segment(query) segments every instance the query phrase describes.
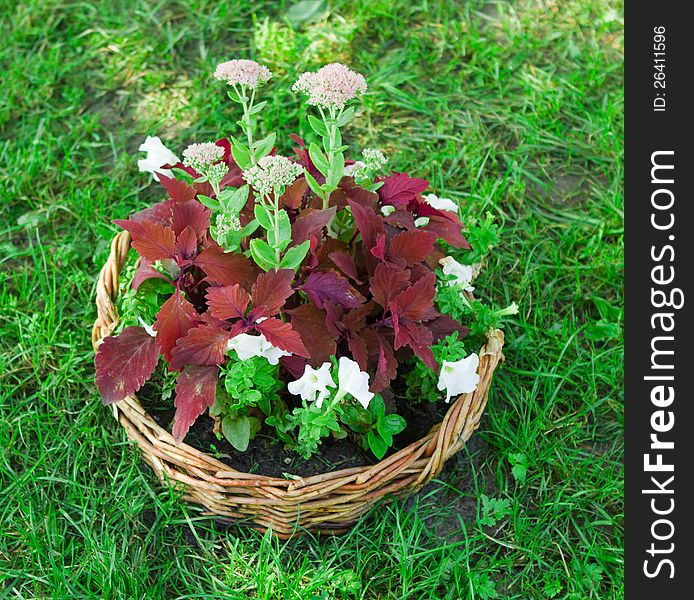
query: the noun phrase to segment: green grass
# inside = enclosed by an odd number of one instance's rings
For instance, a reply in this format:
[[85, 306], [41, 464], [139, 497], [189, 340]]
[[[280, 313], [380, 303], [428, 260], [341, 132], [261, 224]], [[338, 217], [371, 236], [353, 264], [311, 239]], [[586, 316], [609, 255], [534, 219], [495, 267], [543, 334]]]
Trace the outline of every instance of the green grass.
[[[454, 2], [411, 0], [333, 3], [327, 21], [292, 26], [285, 21], [286, 2], [126, 1], [2, 0], [1, 7], [0, 181], [4, 192], [0, 212], [0, 598], [476, 598], [618, 598], [623, 596], [623, 352], [621, 326], [623, 263], [623, 23], [621, 1]], [[333, 60], [345, 61], [366, 74], [371, 88], [345, 139], [355, 147], [380, 146], [396, 168], [430, 179], [435, 190], [461, 201], [469, 218], [492, 210], [504, 228], [503, 240], [478, 285], [479, 293], [500, 305], [516, 300], [522, 311], [507, 324], [506, 365], [499, 371], [487, 412], [470, 448], [449, 462], [439, 480], [414, 497], [377, 510], [348, 536], [281, 542], [245, 529], [218, 525], [159, 485], [95, 394], [90, 339], [95, 279], [116, 228], [109, 222], [156, 199], [160, 192], [136, 169], [137, 147], [147, 134], [157, 134], [179, 152], [186, 143], [233, 131], [234, 108], [209, 75], [216, 62], [236, 56], [255, 56], [277, 72], [263, 123], [286, 134], [296, 130], [304, 108], [288, 88], [299, 71]]]

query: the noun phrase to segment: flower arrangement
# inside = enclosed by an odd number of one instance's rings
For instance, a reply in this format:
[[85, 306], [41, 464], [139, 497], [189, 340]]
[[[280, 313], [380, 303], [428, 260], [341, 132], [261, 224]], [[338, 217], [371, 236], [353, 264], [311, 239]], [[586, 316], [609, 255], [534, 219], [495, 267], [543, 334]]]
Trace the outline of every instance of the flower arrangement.
[[499, 233], [490, 215], [463, 231], [456, 202], [427, 192], [430, 183], [401, 172], [386, 173], [386, 157], [379, 149], [364, 149], [359, 160], [348, 160], [341, 130], [355, 117], [354, 103], [368, 90], [365, 77], [336, 62], [300, 76], [292, 87], [312, 108], [307, 121], [315, 137], [308, 145], [295, 134], [292, 159], [276, 153], [277, 134], [259, 137], [258, 117], [267, 103], [259, 100], [259, 91], [273, 76], [267, 68], [251, 60], [231, 60], [217, 66], [213, 76], [227, 86], [229, 97], [241, 107], [240, 136], [188, 145], [180, 159], [156, 138], [150, 136], [139, 149], [148, 155], [137, 164], [162, 184], [167, 199], [115, 223], [129, 232], [140, 261], [131, 268], [120, 308], [120, 329], [104, 339], [96, 355], [96, 383], [105, 404], [117, 402], [139, 390], [162, 362], [167, 385], [175, 390], [173, 436], [179, 443], [205, 410], [216, 422], [216, 430], [241, 452], [264, 426], [273, 430], [277, 440], [310, 458], [326, 437], [343, 438], [349, 435], [381, 459], [407, 425], [390, 390], [396, 385], [408, 402], [435, 401], [475, 390], [479, 357], [467, 351], [516, 306], [494, 310], [471, 296], [472, 282], [481, 259], [496, 242]]

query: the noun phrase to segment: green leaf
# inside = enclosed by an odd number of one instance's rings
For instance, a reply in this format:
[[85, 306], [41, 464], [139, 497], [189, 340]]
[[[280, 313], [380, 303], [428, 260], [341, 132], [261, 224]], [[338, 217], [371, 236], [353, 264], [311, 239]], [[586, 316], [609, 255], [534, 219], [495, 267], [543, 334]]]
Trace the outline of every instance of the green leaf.
[[337, 186], [341, 180], [343, 176], [344, 172], [344, 154], [339, 153], [335, 155], [334, 154], [332, 162], [330, 166], [330, 174], [327, 183], [331, 185]]
[[250, 150], [233, 137], [230, 137], [232, 155], [237, 165], [243, 170], [248, 169], [251, 165]]
[[274, 227], [273, 217], [268, 206], [261, 204], [256, 204], [254, 210], [254, 214], [261, 227], [267, 231], [271, 231]]
[[227, 93], [228, 97], [233, 101], [237, 103], [241, 103], [241, 101], [235, 91], [231, 90], [228, 90]]
[[248, 200], [249, 190], [250, 189], [248, 185], [244, 185], [239, 188], [226, 187], [219, 193], [219, 201], [225, 210], [233, 214], [238, 214], [243, 208]]
[[399, 415], [395, 414], [390, 414], [385, 416], [382, 422], [381, 429], [378, 431], [384, 431], [392, 435], [396, 435], [404, 430], [407, 424], [406, 420]]
[[274, 229], [274, 221], [271, 229], [267, 229], [267, 240], [270, 246], [274, 249], [284, 250], [288, 246], [291, 241], [291, 224], [287, 212], [283, 209], [279, 209], [277, 214], [278, 224], [277, 238]]
[[383, 398], [381, 394], [376, 394], [372, 399], [368, 407], [371, 413], [375, 418], [377, 422], [383, 419], [385, 415], [385, 404]]
[[280, 267], [289, 269], [296, 270], [303, 260], [308, 252], [310, 247], [310, 241], [308, 239], [302, 243], [289, 249], [281, 260]]
[[330, 167], [327, 159], [324, 154], [316, 143], [312, 142], [309, 147], [309, 155], [311, 159], [320, 172], [325, 176], [327, 176], [329, 172]]
[[304, 172], [305, 177], [310, 189], [319, 197], [322, 198], [324, 195], [324, 191], [320, 184], [316, 181], [314, 177], [306, 170]]
[[248, 447], [251, 435], [251, 424], [248, 416], [239, 416], [235, 418], [231, 416], [227, 416], [222, 421], [222, 431], [224, 436], [232, 445], [236, 449], [243, 453]]
[[263, 101], [256, 104], [250, 109], [249, 113], [253, 115], [258, 113], [264, 109], [267, 104], [267, 101]]
[[342, 127], [346, 125], [354, 117], [355, 111], [355, 107], [350, 107], [345, 110], [341, 114], [338, 119], [338, 125]]
[[606, 341], [620, 338], [622, 329], [620, 324], [601, 319], [588, 325], [585, 327], [585, 334], [586, 338], [592, 341]]
[[256, 238], [250, 241], [250, 248], [251, 254], [256, 264], [261, 268], [266, 271], [277, 266], [275, 252], [265, 240]]
[[214, 199], [202, 194], [198, 194], [197, 199], [206, 207], [214, 211], [218, 211], [221, 207], [220, 202]]
[[369, 447], [373, 453], [379, 460], [384, 457], [388, 449], [388, 445], [374, 430], [370, 430], [367, 435], [367, 440]]
[[255, 230], [259, 227], [259, 223], [256, 219], [252, 219], [247, 225], [243, 227], [239, 233], [242, 238], [250, 235], [255, 232]]
[[276, 137], [276, 133], [274, 132], [266, 137], [253, 144], [254, 153], [256, 160], [265, 156], [270, 153], [275, 144]]
[[327, 6], [324, 0], [302, 0], [292, 5], [287, 11], [286, 14], [287, 19], [294, 25], [304, 22], [309, 22], [316, 21], [322, 18], [327, 11]]
[[323, 121], [319, 119], [312, 115], [308, 115], [308, 120], [311, 127], [315, 133], [321, 137], [328, 137], [328, 131]]

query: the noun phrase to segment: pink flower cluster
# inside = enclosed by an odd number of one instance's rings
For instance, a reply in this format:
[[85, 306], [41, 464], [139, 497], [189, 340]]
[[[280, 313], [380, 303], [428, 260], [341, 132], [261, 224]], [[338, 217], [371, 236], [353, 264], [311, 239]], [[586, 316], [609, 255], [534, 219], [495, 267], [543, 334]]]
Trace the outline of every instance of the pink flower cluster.
[[212, 142], [196, 143], [190, 145], [183, 151], [184, 165], [191, 167], [197, 171], [202, 172], [206, 166], [210, 165], [215, 162], [222, 159], [224, 155], [224, 148]]
[[287, 158], [279, 155], [271, 155], [263, 157], [259, 160], [256, 166], [250, 168], [243, 172], [243, 178], [248, 183], [256, 190], [261, 197], [269, 194], [274, 190], [285, 187], [293, 183], [295, 179], [303, 173], [303, 167]]
[[296, 92], [302, 92], [308, 96], [308, 104], [326, 108], [343, 109], [347, 102], [364, 93], [367, 88], [366, 79], [360, 74], [339, 63], [332, 63], [323, 67], [316, 72], [304, 72], [293, 85], [292, 90]]
[[268, 68], [259, 64], [255, 61], [243, 59], [227, 61], [219, 64], [214, 73], [214, 77], [219, 80], [225, 82], [229, 85], [236, 85], [245, 86], [254, 89], [268, 81], [273, 76]]

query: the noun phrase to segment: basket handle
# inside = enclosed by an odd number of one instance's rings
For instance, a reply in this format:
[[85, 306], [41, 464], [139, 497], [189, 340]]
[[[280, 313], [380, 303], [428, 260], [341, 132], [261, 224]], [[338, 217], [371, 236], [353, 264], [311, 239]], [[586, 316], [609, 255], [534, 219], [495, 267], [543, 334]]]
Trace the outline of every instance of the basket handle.
[[127, 230], [117, 234], [112, 241], [109, 258], [101, 270], [96, 289], [96, 296], [97, 318], [92, 329], [92, 344], [95, 350], [104, 338], [111, 334], [119, 320], [117, 308], [114, 302], [117, 295], [119, 284], [119, 276], [127, 257], [130, 248], [131, 238]]

